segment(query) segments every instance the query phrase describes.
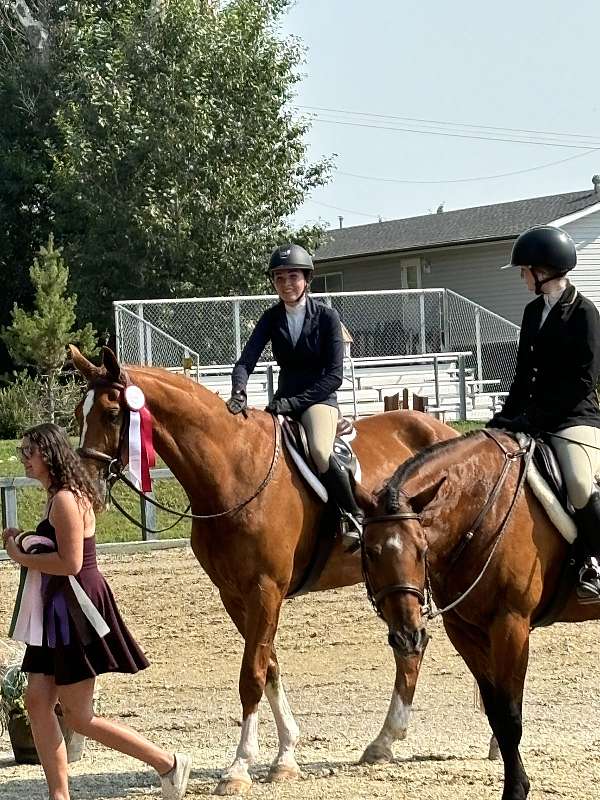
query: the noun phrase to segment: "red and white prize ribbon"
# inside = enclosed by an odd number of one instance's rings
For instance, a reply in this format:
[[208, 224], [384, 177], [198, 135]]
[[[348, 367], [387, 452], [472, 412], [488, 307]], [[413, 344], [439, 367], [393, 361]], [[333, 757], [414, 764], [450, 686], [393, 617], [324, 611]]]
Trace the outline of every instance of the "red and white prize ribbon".
[[152, 438], [152, 420], [151, 415], [145, 404], [145, 397], [139, 386], [131, 385], [124, 390], [124, 398], [130, 412], [128, 445], [129, 453], [129, 471], [133, 483], [144, 492], [150, 492], [152, 488], [150, 470], [155, 464], [155, 453]]

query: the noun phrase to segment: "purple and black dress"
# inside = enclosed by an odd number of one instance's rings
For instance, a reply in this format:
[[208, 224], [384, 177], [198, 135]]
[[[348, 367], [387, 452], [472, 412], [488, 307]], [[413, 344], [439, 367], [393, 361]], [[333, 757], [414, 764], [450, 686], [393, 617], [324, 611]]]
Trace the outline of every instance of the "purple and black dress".
[[[33, 618], [36, 614], [35, 606], [28, 612], [30, 618], [25, 625], [29, 634], [21, 639], [28, 642], [22, 666], [23, 671], [53, 676], [57, 685], [67, 685], [111, 672], [134, 673], [147, 667], [149, 663], [122, 620], [112, 593], [97, 565], [95, 536], [84, 538], [82, 570], [75, 576], [57, 576], [37, 573], [38, 584], [34, 584], [41, 593], [42, 600], [38, 610], [39, 628], [36, 634]], [[56, 547], [56, 533], [48, 518], [39, 523], [35, 534], [51, 540]], [[18, 604], [23, 593], [20, 588]]]

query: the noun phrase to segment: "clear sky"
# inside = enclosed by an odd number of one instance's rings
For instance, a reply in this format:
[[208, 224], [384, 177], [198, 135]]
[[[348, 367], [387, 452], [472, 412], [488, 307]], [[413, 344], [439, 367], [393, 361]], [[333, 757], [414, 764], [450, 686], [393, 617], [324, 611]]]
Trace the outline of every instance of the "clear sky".
[[[569, 4], [555, 0], [478, 0], [407, 2], [403, 0], [298, 0], [284, 20], [282, 35], [297, 34], [308, 50], [296, 101], [303, 113], [311, 113], [307, 107], [321, 108], [309, 134], [311, 158], [337, 153], [334, 177], [327, 186], [315, 190], [295, 216], [297, 224], [320, 219], [337, 228], [340, 214], [346, 226], [434, 212], [443, 201], [446, 210], [591, 188], [591, 175], [600, 172], [600, 0], [575, 0]], [[578, 155], [564, 163], [508, 177], [452, 183], [392, 183], [389, 179], [422, 181], [457, 180], [529, 169]], [[446, 135], [375, 129], [371, 126], [436, 130]], [[379, 181], [350, 177], [342, 172], [388, 179]], [[527, 142], [489, 141], [485, 138], [521, 139]], [[461, 138], [468, 134], [482, 138]]]

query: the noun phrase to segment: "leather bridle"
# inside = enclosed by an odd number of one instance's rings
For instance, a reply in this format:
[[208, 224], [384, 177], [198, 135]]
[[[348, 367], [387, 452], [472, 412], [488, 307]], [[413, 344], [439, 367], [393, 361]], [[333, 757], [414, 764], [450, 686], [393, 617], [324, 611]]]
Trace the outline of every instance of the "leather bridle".
[[[424, 579], [422, 587], [407, 583], [391, 584], [374, 593], [368, 573], [364, 531], [369, 524], [401, 520], [415, 520], [421, 522], [421, 515], [412, 511], [403, 511], [369, 517], [364, 520], [361, 541], [361, 552], [363, 576], [368, 597], [378, 616], [385, 620], [381, 610], [382, 601], [391, 594], [402, 593], [415, 595], [421, 604], [421, 613], [430, 620], [453, 609], [466, 598], [482, 579], [502, 539], [526, 478], [527, 472], [535, 447], [535, 439], [531, 437], [527, 444], [515, 451], [509, 451], [490, 429], [483, 429], [482, 432], [496, 443], [503, 453], [504, 463], [496, 481], [484, 504], [470, 528], [464, 533], [451, 558], [451, 565], [455, 563], [480, 529], [488, 512], [497, 499], [506, 480], [512, 463], [521, 460], [524, 456], [524, 466], [507, 512], [494, 535], [495, 540], [490, 553], [477, 577], [464, 592], [448, 605], [434, 611], [432, 607], [428, 564], [426, 555], [424, 561]], [[408, 498], [400, 487], [397, 491]]]
[[407, 520], [414, 520], [421, 521], [421, 514], [407, 511], [380, 515], [365, 518], [363, 525], [363, 534], [361, 538], [361, 553], [363, 577], [368, 598], [379, 617], [385, 619], [381, 610], [382, 601], [391, 594], [402, 592], [416, 596], [423, 608], [426, 604], [426, 589], [407, 582], [388, 585], [375, 592], [370, 581], [367, 566], [368, 557], [365, 544], [364, 529], [369, 525], [388, 521]]

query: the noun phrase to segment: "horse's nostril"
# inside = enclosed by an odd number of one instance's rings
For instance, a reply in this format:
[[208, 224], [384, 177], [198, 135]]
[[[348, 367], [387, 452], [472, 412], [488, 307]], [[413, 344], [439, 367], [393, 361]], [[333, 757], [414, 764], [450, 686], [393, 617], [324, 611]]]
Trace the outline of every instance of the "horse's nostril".
[[426, 630], [427, 629], [423, 627], [414, 631], [412, 635], [412, 641], [414, 646], [416, 650], [420, 650], [425, 647], [429, 640], [429, 636]]
[[429, 637], [425, 628], [423, 627], [406, 633], [397, 630], [388, 632], [388, 643], [392, 649], [404, 655], [408, 655], [422, 652], [428, 641]]

